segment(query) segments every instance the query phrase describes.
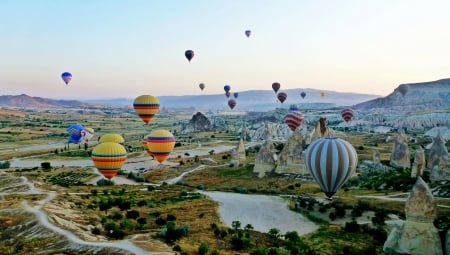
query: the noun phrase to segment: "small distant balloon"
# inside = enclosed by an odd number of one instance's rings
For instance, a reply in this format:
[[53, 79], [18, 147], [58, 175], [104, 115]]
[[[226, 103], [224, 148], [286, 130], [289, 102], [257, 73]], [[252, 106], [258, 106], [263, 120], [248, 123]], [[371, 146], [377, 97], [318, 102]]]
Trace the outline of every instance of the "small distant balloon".
[[236, 100], [232, 99], [231, 98], [228, 102], [228, 104], [231, 110], [232, 109], [236, 106]]
[[231, 95], [231, 91], [230, 93], [229, 91], [225, 93], [225, 95], [228, 99]]
[[301, 92], [301, 94], [300, 94], [302, 98], [305, 98], [306, 94], [305, 92]]
[[400, 92], [402, 96], [406, 96], [404, 95], [408, 92], [409, 88], [409, 85], [407, 84], [403, 84], [398, 87], [398, 91]]
[[245, 33], [246, 36], [249, 37], [250, 37], [251, 33], [251, 30], [246, 30]]
[[323, 98], [325, 95], [326, 95], [324, 91], [320, 91], [322, 92], [320, 93]]
[[148, 136], [146, 145], [152, 156], [161, 164], [169, 155], [174, 148], [175, 142], [175, 138], [172, 133], [166, 130], [158, 129], [151, 132]]
[[300, 112], [296, 111], [292, 111], [287, 114], [286, 115], [284, 119], [285, 122], [291, 130], [292, 131], [294, 132], [302, 123], [304, 119], [304, 117]]
[[204, 83], [200, 83], [199, 86], [199, 87], [202, 91], [203, 89], [204, 91], [205, 85]]
[[194, 56], [194, 51], [192, 50], [186, 50], [185, 53], [185, 57], [188, 59], [189, 63]]
[[234, 98], [236, 98], [237, 100], [239, 93], [238, 92], [234, 92], [233, 94]]
[[351, 109], [345, 109], [341, 111], [341, 115], [345, 122], [348, 122], [353, 118], [354, 114], [353, 110]]
[[272, 85], [272, 88], [275, 93], [277, 93], [281, 86], [280, 83], [276, 82], [275, 81]]
[[282, 104], [287, 98], [287, 94], [283, 92], [281, 92], [277, 94], [278, 101], [279, 100]]
[[298, 111], [299, 110], [297, 106], [298, 105], [292, 104], [289, 106], [289, 111]]
[[143, 95], [136, 97], [133, 103], [133, 106], [135, 111], [144, 122], [146, 124], [147, 124], [153, 119], [154, 115], [158, 113], [160, 105], [159, 104], [159, 100], [157, 97], [150, 95]]
[[229, 92], [231, 88], [231, 86], [229, 85], [225, 85], [224, 87], [224, 91], [227, 92]]
[[66, 130], [68, 133], [69, 134], [68, 143], [73, 143], [78, 144], [82, 139], [82, 133], [81, 133], [85, 128], [80, 124], [71, 124]]
[[72, 74], [69, 72], [63, 72], [61, 76], [61, 77], [65, 83], [67, 86], [68, 84], [71, 80], [72, 78]]

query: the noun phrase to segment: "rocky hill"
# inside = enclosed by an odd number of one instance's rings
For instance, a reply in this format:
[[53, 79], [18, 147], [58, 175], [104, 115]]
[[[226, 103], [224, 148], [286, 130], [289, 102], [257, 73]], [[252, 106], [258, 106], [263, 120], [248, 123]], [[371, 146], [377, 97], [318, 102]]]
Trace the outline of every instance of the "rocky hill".
[[208, 118], [201, 113], [199, 112], [197, 112], [191, 119], [189, 122], [189, 127], [195, 131], [206, 131], [211, 130], [211, 123]]
[[[397, 87], [392, 93], [385, 97], [375, 99], [354, 105], [354, 108], [358, 110], [369, 110], [376, 113], [378, 111], [386, 113], [417, 113], [439, 111], [450, 111], [450, 79], [442, 79], [437, 81], [418, 83], [402, 84]], [[406, 93], [402, 95], [400, 87], [407, 87]]]
[[19, 95], [6, 95], [0, 96], [0, 106], [4, 106], [22, 108], [84, 108], [88, 107], [93, 108], [102, 107], [98, 104], [87, 103], [75, 100], [59, 100], [37, 97], [32, 97], [25, 94]]

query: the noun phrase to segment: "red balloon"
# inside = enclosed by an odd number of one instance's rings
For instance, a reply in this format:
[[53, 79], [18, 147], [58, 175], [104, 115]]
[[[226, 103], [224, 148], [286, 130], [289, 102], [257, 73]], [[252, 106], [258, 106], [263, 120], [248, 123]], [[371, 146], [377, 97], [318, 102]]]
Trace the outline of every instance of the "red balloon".
[[353, 117], [354, 113], [353, 110], [349, 109], [345, 109], [341, 111], [341, 115], [345, 122], [346, 122], [350, 121]]
[[302, 124], [304, 117], [300, 112], [296, 111], [293, 111], [286, 114], [285, 119], [284, 117], [285, 122], [293, 132]]
[[277, 94], [277, 96], [278, 100], [282, 103], [286, 100], [287, 96], [287, 94], [283, 92], [281, 92]]
[[228, 102], [229, 107], [232, 109], [236, 106], [236, 100], [232, 99], [231, 98]]

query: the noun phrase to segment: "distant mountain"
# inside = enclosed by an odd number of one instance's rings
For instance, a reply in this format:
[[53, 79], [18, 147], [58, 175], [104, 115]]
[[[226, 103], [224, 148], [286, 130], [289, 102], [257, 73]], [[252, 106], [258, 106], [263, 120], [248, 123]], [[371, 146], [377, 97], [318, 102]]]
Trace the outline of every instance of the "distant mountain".
[[[442, 79], [437, 81], [418, 83], [400, 84], [392, 93], [387, 96], [382, 98], [378, 98], [365, 102], [354, 105], [354, 109], [376, 111], [404, 113], [415, 113], [435, 111], [450, 110], [450, 79]], [[408, 88], [406, 93], [402, 95], [399, 88], [406, 85], [407, 89]]]
[[0, 106], [5, 106], [23, 108], [40, 108], [44, 109], [49, 108], [87, 108], [100, 107], [100, 105], [91, 103], [87, 103], [75, 100], [60, 100], [50, 99], [38, 97], [32, 97], [25, 94], [19, 95], [6, 95], [0, 96]]
[[[321, 90], [307, 88], [305, 89], [293, 89], [281, 90], [289, 95], [284, 103], [277, 102], [276, 94], [271, 90], [262, 90], [238, 91], [237, 104], [233, 111], [249, 110], [258, 111], [264, 111], [269, 109], [273, 109], [277, 107], [288, 107], [292, 104], [298, 105], [299, 109], [314, 109], [329, 108], [337, 106], [348, 106], [352, 105], [379, 97], [379, 95], [339, 92], [329, 91], [325, 91], [325, 96], [321, 96]], [[158, 96], [161, 105], [168, 108], [188, 108], [193, 107], [199, 110], [218, 110], [229, 109], [227, 104], [228, 98], [223, 94], [204, 95], [200, 91], [198, 95], [168, 96]], [[134, 98], [118, 98], [116, 99], [108, 99], [86, 100], [86, 102], [96, 103], [115, 106], [124, 105], [132, 106]], [[300, 95], [301, 92], [305, 92], [307, 96], [303, 99]], [[234, 98], [232, 94], [229, 99]]]

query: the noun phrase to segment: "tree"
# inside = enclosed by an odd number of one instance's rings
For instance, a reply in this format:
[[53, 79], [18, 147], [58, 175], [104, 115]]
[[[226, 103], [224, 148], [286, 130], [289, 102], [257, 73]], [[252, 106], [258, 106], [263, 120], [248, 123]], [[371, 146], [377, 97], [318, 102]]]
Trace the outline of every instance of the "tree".
[[232, 226], [236, 232], [241, 226], [241, 222], [239, 221], [232, 221]]
[[202, 242], [199, 247], [198, 250], [198, 254], [201, 255], [206, 255], [209, 249], [208, 243], [204, 242]]
[[273, 245], [276, 247], [278, 247], [279, 243], [279, 239], [281, 236], [280, 230], [276, 228], [271, 228], [268, 233]]
[[247, 224], [244, 228], [248, 233], [249, 230], [253, 230], [254, 228], [251, 224]]

